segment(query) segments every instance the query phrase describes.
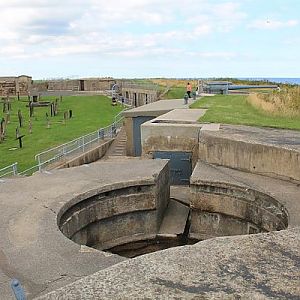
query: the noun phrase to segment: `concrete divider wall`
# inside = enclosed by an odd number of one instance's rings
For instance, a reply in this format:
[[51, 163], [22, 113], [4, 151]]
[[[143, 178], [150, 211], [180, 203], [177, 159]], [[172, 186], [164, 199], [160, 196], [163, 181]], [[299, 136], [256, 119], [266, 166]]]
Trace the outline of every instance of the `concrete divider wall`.
[[200, 129], [200, 125], [190, 124], [173, 124], [159, 123], [155, 124], [150, 121], [141, 125], [142, 131], [141, 130], [142, 148], [142, 155], [148, 157], [146, 156], [151, 156], [154, 151], [175, 151], [192, 152], [192, 166], [194, 167], [198, 160], [198, 137]]
[[278, 177], [288, 179], [292, 179], [300, 181], [300, 152], [292, 149], [258, 143], [248, 142], [214, 136], [209, 133], [210, 132], [203, 131], [200, 136], [199, 147], [199, 159], [206, 162], [214, 164], [255, 173], [263, 174], [272, 177]]

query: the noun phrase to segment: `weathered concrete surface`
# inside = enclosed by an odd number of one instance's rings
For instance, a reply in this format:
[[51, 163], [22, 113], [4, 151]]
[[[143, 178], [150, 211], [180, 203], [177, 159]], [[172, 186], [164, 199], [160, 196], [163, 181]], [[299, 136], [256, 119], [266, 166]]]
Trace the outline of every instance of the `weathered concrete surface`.
[[191, 103], [187, 104], [184, 104], [184, 100], [182, 99], [171, 99], [167, 100], [161, 100], [145, 105], [122, 112], [125, 118], [129, 117], [148, 116], [157, 117], [161, 115], [171, 111], [171, 110], [176, 109], [188, 108]]
[[123, 262], [80, 280], [45, 296], [38, 298], [39, 300], [70, 299], [201, 299], [286, 299], [300, 299], [300, 227], [292, 230], [253, 235], [217, 238], [200, 242], [194, 245], [174, 248], [147, 255]]
[[164, 216], [161, 226], [159, 230], [159, 235], [172, 236], [176, 236], [182, 234], [183, 234], [187, 221], [189, 213], [189, 208], [186, 206], [174, 200], [170, 200], [170, 201], [166, 210]]
[[200, 116], [204, 115], [205, 110], [196, 110], [176, 109], [157, 118], [156, 118], [141, 125], [141, 133], [142, 155], [145, 156], [151, 157], [154, 151], [177, 151], [192, 152], [192, 164], [194, 167], [198, 159], [198, 143], [199, 135], [202, 124], [197, 123]]
[[104, 156], [111, 145], [113, 143], [114, 139], [110, 139], [112, 140], [105, 141], [98, 146], [94, 147], [91, 149], [77, 156], [72, 158], [67, 161], [62, 163], [58, 168], [69, 168], [82, 165], [85, 164], [89, 164], [96, 161], [100, 159]]
[[134, 146], [135, 140], [134, 142], [133, 123], [133, 119], [139, 117], [147, 117], [149, 121], [149, 119], [153, 119], [164, 114], [169, 112], [177, 108], [188, 108], [188, 105], [185, 105], [183, 99], [172, 99], [168, 100], [162, 100], [145, 105], [132, 109], [123, 112], [125, 119], [124, 124], [125, 122], [125, 127], [127, 138], [126, 155], [131, 156], [135, 155]]
[[209, 163], [226, 166], [232, 168], [244, 170], [259, 174], [265, 174], [269, 176], [277, 176], [294, 179], [300, 181], [300, 131], [272, 129], [268, 128], [260, 128], [244, 126], [222, 125], [219, 131], [201, 131], [200, 135], [199, 152], [199, 159]]
[[173, 124], [176, 123], [185, 123], [192, 124], [190, 123], [196, 124], [194, 123], [199, 124], [198, 120], [201, 117], [205, 114], [207, 110], [205, 109], [175, 109], [156, 118], [151, 122], [163, 122], [161, 123], [168, 122]]
[[267, 231], [286, 227], [286, 216], [288, 216], [288, 223], [290, 227], [300, 226], [300, 187], [298, 184], [264, 176], [231, 169], [219, 166], [215, 166], [199, 162], [194, 170], [191, 179], [191, 199], [192, 215], [191, 236], [198, 238], [207, 238], [220, 235], [247, 234], [249, 230], [249, 225], [255, 231]]
[[144, 185], [155, 186], [159, 180], [161, 170], [167, 166], [167, 161], [162, 160], [158, 161], [150, 160], [129, 159], [122, 162], [110, 161], [101, 162], [69, 169], [57, 170], [42, 174], [37, 174], [31, 177], [25, 178], [4, 180], [0, 182], [0, 236], [1, 240], [0, 247], [0, 299], [13, 299], [9, 284], [9, 279], [18, 277], [28, 294], [29, 299], [38, 294], [47, 292], [123, 260], [123, 258], [86, 247], [82, 247], [65, 237], [58, 228], [57, 217], [61, 209], [72, 206], [83, 200], [104, 192], [134, 186]]
[[188, 206], [190, 205], [190, 196], [191, 198], [190, 187], [188, 186], [170, 186], [170, 196], [171, 198], [176, 199], [176, 201], [180, 202]]

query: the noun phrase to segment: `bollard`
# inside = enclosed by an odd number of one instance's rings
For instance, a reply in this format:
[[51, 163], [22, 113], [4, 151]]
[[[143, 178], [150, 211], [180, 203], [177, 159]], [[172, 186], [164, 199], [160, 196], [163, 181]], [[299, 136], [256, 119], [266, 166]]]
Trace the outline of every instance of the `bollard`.
[[185, 105], [188, 104], [188, 96], [187, 92], [184, 96], [184, 103]]
[[196, 92], [194, 90], [192, 94], [193, 100], [196, 100]]
[[26, 297], [23, 289], [20, 283], [17, 279], [13, 279], [11, 282], [11, 287], [15, 296], [16, 300], [26, 300]]

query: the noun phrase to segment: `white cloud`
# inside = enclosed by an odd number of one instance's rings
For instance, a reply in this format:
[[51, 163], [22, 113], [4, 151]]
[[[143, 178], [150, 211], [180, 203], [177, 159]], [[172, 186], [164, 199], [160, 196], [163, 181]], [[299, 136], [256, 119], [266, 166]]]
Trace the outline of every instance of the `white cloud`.
[[206, 41], [218, 34], [226, 34], [241, 24], [247, 17], [240, 4], [234, 0], [184, 0], [110, 0], [14, 0], [0, 1], [0, 44], [5, 46], [0, 49], [0, 53], [8, 59], [23, 58], [33, 59], [38, 58], [51, 58], [58, 57], [63, 58], [76, 55], [111, 58], [140, 58], [181, 59], [187, 56], [197, 60], [230, 60], [236, 57], [236, 53], [216, 49], [212, 51], [208, 49], [197, 50], [204, 46]]
[[274, 30], [278, 29], [294, 27], [300, 24], [298, 20], [291, 20], [283, 21], [267, 19], [268, 20], [256, 20], [249, 24], [248, 27], [248, 28], [253, 29], [265, 29]]

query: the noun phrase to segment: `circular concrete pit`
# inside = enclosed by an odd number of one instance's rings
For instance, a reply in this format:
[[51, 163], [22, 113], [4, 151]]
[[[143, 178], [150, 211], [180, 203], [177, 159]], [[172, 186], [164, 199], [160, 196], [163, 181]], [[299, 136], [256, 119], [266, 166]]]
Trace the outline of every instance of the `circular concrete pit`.
[[262, 192], [238, 186], [219, 184], [203, 184], [193, 180], [191, 187], [191, 193], [187, 193], [187, 202], [191, 201], [190, 205], [181, 203], [173, 198], [169, 199], [156, 199], [150, 185], [137, 185], [114, 189], [77, 201], [75, 205], [65, 205], [58, 214], [58, 225], [63, 234], [76, 243], [131, 258], [137, 256], [173, 247], [195, 243], [212, 237], [260, 233], [280, 230], [288, 228], [288, 213], [285, 207], [274, 198]]

